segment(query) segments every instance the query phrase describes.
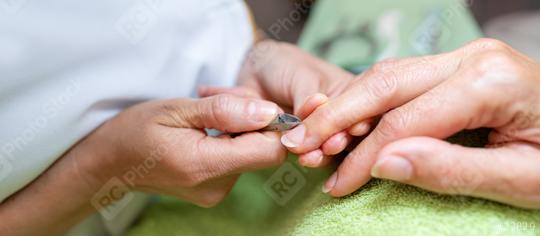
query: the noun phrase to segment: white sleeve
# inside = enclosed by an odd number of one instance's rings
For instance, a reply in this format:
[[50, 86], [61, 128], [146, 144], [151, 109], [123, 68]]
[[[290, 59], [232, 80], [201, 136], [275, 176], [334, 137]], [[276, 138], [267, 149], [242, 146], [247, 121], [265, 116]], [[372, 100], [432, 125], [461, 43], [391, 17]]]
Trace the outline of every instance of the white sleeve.
[[243, 2], [239, 0], [160, 0], [95, 0], [89, 1], [43, 0], [39, 1], [12, 1], [14, 5], [0, 4], [0, 201], [22, 188], [38, 176], [75, 143], [105, 121], [130, 105], [148, 100], [190, 96], [198, 84], [230, 85], [234, 82], [243, 59], [253, 40], [248, 16]]

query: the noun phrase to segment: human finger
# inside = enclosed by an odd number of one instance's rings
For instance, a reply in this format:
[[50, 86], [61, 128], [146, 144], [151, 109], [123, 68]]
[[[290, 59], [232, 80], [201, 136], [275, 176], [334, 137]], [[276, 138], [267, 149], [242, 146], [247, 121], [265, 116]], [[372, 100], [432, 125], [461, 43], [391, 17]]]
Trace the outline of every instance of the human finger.
[[540, 167], [540, 150], [518, 143], [492, 149], [478, 148], [470, 148], [451, 144], [444, 141], [428, 137], [412, 137], [393, 142], [382, 149], [371, 171], [373, 177], [388, 179], [416, 186], [439, 193], [466, 195], [489, 199], [521, 207], [540, 209], [540, 172], [537, 171]]

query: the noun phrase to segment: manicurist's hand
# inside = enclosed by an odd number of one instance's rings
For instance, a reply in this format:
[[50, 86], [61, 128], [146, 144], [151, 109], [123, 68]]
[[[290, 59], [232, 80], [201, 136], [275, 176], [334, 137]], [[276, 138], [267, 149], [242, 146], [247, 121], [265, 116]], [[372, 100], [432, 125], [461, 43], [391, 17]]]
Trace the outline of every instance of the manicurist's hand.
[[[341, 93], [353, 78], [353, 75], [336, 66], [323, 61], [303, 51], [294, 45], [267, 40], [256, 44], [247, 57], [241, 71], [239, 79], [239, 87], [231, 88], [202, 87], [199, 91], [201, 96], [208, 96], [223, 93], [235, 94], [240, 96], [260, 98], [275, 102], [288, 112], [292, 112], [301, 118], [304, 118], [320, 105]], [[330, 137], [320, 149], [310, 153], [305, 153], [299, 157], [300, 164], [309, 167], [317, 167], [328, 163], [331, 156], [343, 151], [351, 140], [351, 135], [346, 132], [339, 132]], [[355, 134], [363, 135], [369, 131], [368, 122], [363, 122]]]
[[[501, 42], [489, 39], [481, 39], [451, 53], [425, 57], [385, 61], [374, 66], [370, 70], [356, 78], [343, 93], [319, 107], [305, 120], [304, 124], [286, 135], [284, 144], [293, 152], [302, 154], [318, 149], [324, 142], [337, 133], [353, 129], [355, 124], [382, 115], [379, 123], [369, 135], [346, 158], [324, 186], [324, 191], [334, 196], [343, 196], [351, 193], [363, 185], [372, 177], [394, 180], [441, 193], [469, 195], [498, 201], [521, 207], [540, 208], [540, 64], [528, 58]], [[494, 128], [489, 138], [489, 145], [484, 148], [470, 148], [451, 144], [441, 140], [465, 129], [474, 129], [482, 127]]]
[[[232, 95], [219, 95], [197, 100], [185, 99], [151, 102], [135, 106], [127, 110], [103, 126], [103, 133], [96, 134], [111, 140], [115, 161], [115, 167], [123, 180], [135, 190], [172, 195], [201, 206], [213, 206], [226, 196], [241, 173], [279, 165], [286, 159], [286, 150], [281, 146], [278, 133], [268, 132], [249, 132], [266, 127], [278, 114], [278, 106], [273, 103], [256, 99], [244, 98]], [[230, 133], [248, 132], [233, 138], [227, 135], [213, 137], [206, 135], [205, 128], [211, 128]], [[123, 174], [144, 163], [156, 162], [147, 167], [140, 176], [136, 176]]]
[[[269, 132], [248, 132], [266, 127], [278, 114], [278, 106], [273, 103], [250, 98], [243, 98], [231, 95], [219, 95], [198, 100], [182, 99], [149, 102], [136, 105], [124, 111], [103, 125], [83, 140], [74, 146], [42, 175], [26, 187], [0, 204], [0, 231], [4, 235], [39, 235], [46, 231], [48, 235], [64, 235], [65, 231], [87, 216], [106, 206], [109, 201], [101, 201], [101, 197], [114, 192], [114, 198], [122, 195], [118, 190], [118, 180], [125, 186], [122, 191], [132, 190], [172, 195], [204, 207], [210, 207], [220, 202], [232, 188], [238, 176], [243, 172], [269, 167], [281, 164], [286, 159], [286, 149], [281, 145], [279, 133]], [[243, 134], [232, 138], [227, 135], [213, 137], [206, 135], [205, 128], [214, 128], [226, 132]], [[32, 222], [32, 227], [28, 227], [28, 222]]]

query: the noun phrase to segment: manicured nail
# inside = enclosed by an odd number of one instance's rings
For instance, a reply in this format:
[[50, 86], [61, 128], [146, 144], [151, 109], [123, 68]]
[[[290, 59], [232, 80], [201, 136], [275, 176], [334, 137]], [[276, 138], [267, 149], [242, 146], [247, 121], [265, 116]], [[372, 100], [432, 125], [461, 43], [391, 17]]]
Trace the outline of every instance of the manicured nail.
[[323, 159], [323, 154], [321, 150], [317, 149], [317, 150], [304, 154], [302, 158], [304, 163], [301, 164], [305, 166], [315, 168], [319, 166]]
[[335, 172], [327, 181], [323, 186], [322, 188], [322, 192], [325, 193], [329, 193], [335, 187], [337, 179], [337, 172]]
[[303, 143], [306, 130], [304, 125], [300, 123], [300, 125], [293, 129], [283, 136], [282, 135], [281, 141], [283, 145], [290, 148], [294, 148], [299, 146]]
[[261, 122], [268, 123], [272, 121], [278, 114], [278, 107], [274, 104], [270, 102], [264, 101], [252, 101], [248, 104], [248, 108], [249, 119], [254, 122], [258, 123]]
[[406, 159], [402, 157], [396, 156], [384, 156], [377, 161], [372, 169], [371, 174], [373, 177], [393, 180], [396, 181], [406, 181], [412, 178], [413, 168], [410, 162]]

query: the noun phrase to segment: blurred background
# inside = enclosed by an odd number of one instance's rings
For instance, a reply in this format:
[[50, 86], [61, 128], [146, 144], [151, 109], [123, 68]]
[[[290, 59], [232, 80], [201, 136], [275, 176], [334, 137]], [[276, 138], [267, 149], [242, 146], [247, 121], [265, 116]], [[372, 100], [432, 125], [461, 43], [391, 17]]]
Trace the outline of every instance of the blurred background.
[[[269, 31], [270, 27], [277, 21], [281, 19], [287, 18], [291, 11], [295, 11], [301, 13], [301, 19], [290, 26], [288, 30], [279, 33], [279, 40], [291, 42], [296, 42], [300, 34], [306, 19], [309, 14], [310, 7], [315, 0], [247, 0], [248, 4], [256, 16], [256, 21], [260, 29], [266, 31], [268, 37], [275, 38]], [[471, 5], [471, 10], [477, 20], [482, 27], [488, 27], [488, 23], [498, 17], [518, 12], [540, 10], [540, 0], [468, 0]], [[540, 22], [537, 23], [536, 32], [540, 28]], [[365, 4], [369, 4], [368, 0]]]

